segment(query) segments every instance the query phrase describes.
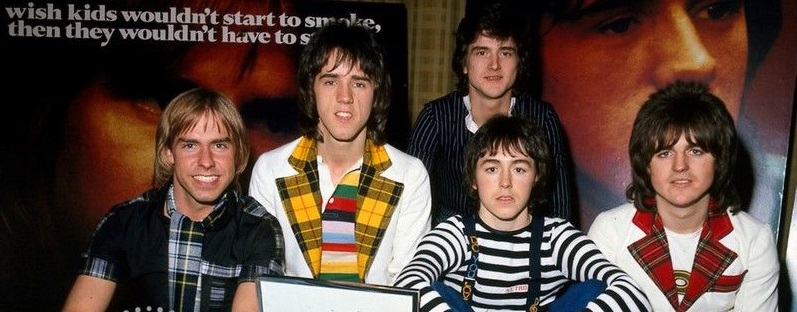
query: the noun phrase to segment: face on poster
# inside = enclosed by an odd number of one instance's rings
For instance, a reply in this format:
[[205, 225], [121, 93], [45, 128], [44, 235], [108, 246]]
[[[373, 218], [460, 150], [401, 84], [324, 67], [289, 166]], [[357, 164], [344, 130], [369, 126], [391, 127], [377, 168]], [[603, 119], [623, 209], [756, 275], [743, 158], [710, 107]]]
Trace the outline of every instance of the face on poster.
[[[776, 17], [781, 5], [768, 2], [664, 0], [610, 3], [606, 1], [565, 1], [566, 5], [544, 13], [540, 25], [542, 98], [554, 104], [568, 137], [575, 166], [583, 224], [588, 225], [596, 214], [626, 202], [624, 191], [631, 179], [628, 155], [628, 139], [638, 109], [650, 94], [678, 80], [703, 82], [715, 94], [723, 100], [737, 124], [745, 149], [738, 175], [741, 179], [740, 191], [749, 204], [745, 209], [777, 230], [785, 172], [785, 159], [790, 134], [789, 121], [780, 118], [791, 115], [791, 98], [761, 100], [744, 93], [756, 76], [761, 56], [773, 43], [769, 39], [780, 31], [778, 23], [764, 27], [763, 16]], [[771, 139], [761, 140], [764, 133]]]

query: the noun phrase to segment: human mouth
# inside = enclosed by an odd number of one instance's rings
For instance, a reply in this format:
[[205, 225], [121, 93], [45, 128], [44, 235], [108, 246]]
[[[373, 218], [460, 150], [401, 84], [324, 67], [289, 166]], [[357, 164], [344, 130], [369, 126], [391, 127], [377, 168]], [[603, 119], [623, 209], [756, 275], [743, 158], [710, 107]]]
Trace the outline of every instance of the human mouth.
[[687, 179], [676, 179], [678, 180], [673, 180], [671, 183], [677, 186], [683, 186], [688, 184], [691, 183], [691, 180]]
[[496, 199], [500, 202], [506, 203], [510, 203], [514, 202], [514, 198], [511, 196], [500, 196]]
[[348, 119], [352, 117], [352, 113], [348, 112], [344, 112], [343, 111], [339, 112], [336, 112], [335, 114], [336, 116], [344, 119]]
[[193, 178], [201, 182], [206, 183], [214, 182], [214, 181], [218, 180], [219, 176], [214, 175], [212, 176], [206, 176], [198, 175]]

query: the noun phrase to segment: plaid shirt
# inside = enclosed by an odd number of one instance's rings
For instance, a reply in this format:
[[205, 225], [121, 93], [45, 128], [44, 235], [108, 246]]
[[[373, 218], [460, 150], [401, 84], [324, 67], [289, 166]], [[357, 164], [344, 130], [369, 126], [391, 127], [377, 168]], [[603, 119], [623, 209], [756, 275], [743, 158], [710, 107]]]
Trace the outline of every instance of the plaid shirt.
[[170, 185], [159, 189], [152, 189], [132, 200], [113, 207], [100, 223], [91, 239], [88, 250], [81, 256], [86, 260], [81, 274], [109, 280], [122, 284], [109, 310], [162, 309], [177, 311], [229, 311], [237, 284], [244, 282], [254, 282], [259, 275], [282, 275], [284, 260], [284, 242], [278, 221], [251, 197], [241, 195], [231, 189], [226, 191], [220, 205], [206, 218], [200, 222], [193, 222], [173, 211], [170, 218], [164, 214]]

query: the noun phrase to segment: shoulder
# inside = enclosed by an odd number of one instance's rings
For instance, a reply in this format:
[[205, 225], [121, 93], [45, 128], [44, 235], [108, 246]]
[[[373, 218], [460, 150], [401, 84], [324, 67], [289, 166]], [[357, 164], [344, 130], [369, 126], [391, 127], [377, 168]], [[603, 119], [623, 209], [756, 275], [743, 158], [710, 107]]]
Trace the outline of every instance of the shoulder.
[[574, 231], [580, 232], [580, 230], [567, 220], [560, 218], [556, 217], [552, 217], [540, 216], [535, 215], [533, 218], [543, 218], [544, 222], [543, 221], [544, 232], [548, 235], [553, 235], [558, 236], [558, 233]]
[[263, 153], [258, 157], [257, 161], [260, 163], [261, 159], [271, 161], [282, 159], [286, 161], [295, 149], [302, 137], [300, 137], [290, 142], [276, 148]]
[[266, 227], [272, 229], [272, 231], [281, 231], [279, 223], [275, 216], [269, 213], [262, 204], [259, 203], [256, 199], [249, 195], [237, 194], [237, 207], [240, 211], [240, 222], [242, 226], [249, 227]]
[[735, 213], [728, 211], [728, 215], [734, 227], [734, 231], [739, 232], [744, 235], [753, 237], [757, 237], [761, 235], [769, 236], [773, 236], [772, 231], [769, 225], [744, 211], [740, 211]]
[[421, 170], [424, 174], [426, 171], [424, 165], [420, 159], [404, 152], [387, 143], [383, 145], [387, 152], [392, 164], [389, 170], [411, 171], [417, 173]]
[[459, 103], [462, 104], [463, 100], [462, 101], [463, 96], [457, 92], [454, 91], [425, 103], [423, 106], [424, 110], [443, 111], [453, 111], [460, 106], [464, 107], [464, 105], [451, 105], [455, 103]]
[[514, 95], [516, 99], [516, 104], [520, 109], [533, 110], [541, 110], [547, 112], [555, 112], [552, 104], [539, 98], [530, 95], [526, 93], [516, 93]]
[[160, 210], [165, 202], [166, 194], [169, 186], [158, 189], [156, 188], [150, 189], [136, 196], [114, 206], [110, 209], [108, 215], [113, 214], [121, 216], [130, 217], [137, 215], [143, 215], [148, 214], [155, 210], [161, 211]]
[[269, 175], [266, 173], [271, 172], [277, 175], [289, 174], [294, 171], [292, 166], [288, 165], [288, 160], [298, 144], [301, 138], [301, 137], [269, 151], [265, 152], [258, 157], [254, 164], [252, 174], [253, 176], [258, 175]]
[[589, 236], [598, 243], [608, 240], [618, 239], [623, 236], [625, 232], [636, 228], [633, 224], [633, 219], [638, 209], [631, 203], [627, 203], [620, 206], [599, 213], [595, 218], [587, 231]]
[[594, 220], [593, 225], [596, 223], [609, 223], [626, 222], [630, 222], [637, 210], [635, 206], [631, 203], [626, 203], [624, 204], [599, 213]]

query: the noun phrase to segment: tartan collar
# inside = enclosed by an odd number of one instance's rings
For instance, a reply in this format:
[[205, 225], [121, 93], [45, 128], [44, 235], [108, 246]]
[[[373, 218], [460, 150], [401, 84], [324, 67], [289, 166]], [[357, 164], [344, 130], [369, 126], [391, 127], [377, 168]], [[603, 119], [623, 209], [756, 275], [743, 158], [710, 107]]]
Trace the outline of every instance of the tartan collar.
[[[315, 162], [317, 158], [317, 144], [316, 140], [302, 136], [299, 142], [289, 158], [288, 161], [294, 169], [300, 172], [306, 172], [312, 170], [316, 170], [317, 166]], [[366, 139], [365, 149], [363, 155], [363, 164], [372, 168], [379, 172], [387, 170], [392, 164], [384, 145], [377, 145], [371, 139]]]
[[645, 233], [645, 236], [628, 246], [627, 249], [638, 264], [647, 274], [665, 296], [676, 311], [687, 311], [697, 299], [704, 294], [729, 285], [718, 284], [719, 277], [739, 255], [725, 246], [719, 241], [734, 230], [729, 215], [725, 210], [721, 210], [716, 207], [716, 202], [712, 199], [710, 203], [708, 216], [701, 232], [688, 285], [683, 300], [679, 303], [668, 243], [660, 215], [654, 211], [647, 211], [637, 210], [632, 220], [633, 224]]
[[[734, 229], [729, 219], [727, 210], [720, 206], [716, 199], [712, 198], [709, 201], [707, 220], [703, 224], [703, 229], [710, 228], [712, 240], [717, 241], [729, 234]], [[651, 235], [654, 230], [657, 217], [659, 223], [661, 223], [660, 217], [656, 208], [656, 199], [653, 197], [645, 197], [644, 200], [652, 209], [648, 211], [637, 210], [632, 222], [647, 235]], [[659, 224], [659, 226], [664, 226]]]

